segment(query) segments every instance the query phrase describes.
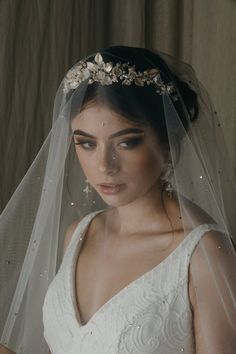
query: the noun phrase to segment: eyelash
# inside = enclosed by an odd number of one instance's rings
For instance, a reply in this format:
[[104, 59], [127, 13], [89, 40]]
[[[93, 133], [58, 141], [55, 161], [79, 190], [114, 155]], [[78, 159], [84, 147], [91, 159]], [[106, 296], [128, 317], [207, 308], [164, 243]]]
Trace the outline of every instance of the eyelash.
[[140, 138], [136, 138], [124, 140], [125, 141], [120, 142], [120, 144], [127, 143], [125, 144], [129, 143], [128, 144], [130, 143], [132, 145], [128, 147], [127, 145], [125, 148], [126, 149], [131, 149], [139, 145], [143, 140], [143, 139], [141, 136]]
[[[121, 147], [128, 150], [129, 149], [131, 149], [135, 147], [141, 143], [143, 139], [141, 136], [140, 138], [136, 138], [130, 139], [125, 140], [119, 143], [119, 145], [124, 144], [124, 143], [129, 144], [131, 143], [131, 146]], [[75, 145], [79, 145], [85, 150], [92, 150], [94, 146], [95, 148], [95, 143], [94, 143], [90, 141], [78, 141], [73, 143], [75, 143]], [[85, 144], [91, 144], [93, 145], [89, 147], [85, 147]]]

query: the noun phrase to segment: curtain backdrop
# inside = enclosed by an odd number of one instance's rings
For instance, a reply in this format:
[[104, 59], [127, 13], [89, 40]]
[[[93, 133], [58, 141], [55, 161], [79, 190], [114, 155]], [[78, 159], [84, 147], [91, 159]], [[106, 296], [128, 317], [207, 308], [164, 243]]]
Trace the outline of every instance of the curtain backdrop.
[[0, 159], [1, 163], [0, 186], [0, 209], [2, 209], [19, 183], [38, 151], [50, 128], [53, 103], [56, 90], [66, 71], [81, 58], [103, 47], [120, 44], [134, 46], [143, 46], [165, 52], [187, 62], [193, 66], [199, 78], [210, 94], [221, 122], [229, 151], [228, 156], [236, 173], [236, 61], [236, 0], [85, 0], [0, 0]]

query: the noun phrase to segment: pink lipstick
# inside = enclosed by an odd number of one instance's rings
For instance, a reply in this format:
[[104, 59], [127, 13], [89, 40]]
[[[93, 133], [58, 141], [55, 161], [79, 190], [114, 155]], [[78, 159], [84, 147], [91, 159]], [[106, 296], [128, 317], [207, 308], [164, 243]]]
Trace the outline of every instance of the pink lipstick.
[[118, 193], [124, 188], [124, 184], [115, 184], [109, 183], [105, 183], [103, 184], [99, 184], [100, 189], [102, 192], [103, 193], [107, 195], [114, 195]]

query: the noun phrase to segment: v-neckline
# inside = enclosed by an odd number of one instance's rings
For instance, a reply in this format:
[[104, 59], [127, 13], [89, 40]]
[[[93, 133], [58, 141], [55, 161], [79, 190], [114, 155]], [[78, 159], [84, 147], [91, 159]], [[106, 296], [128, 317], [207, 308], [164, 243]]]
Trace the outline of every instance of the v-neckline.
[[[77, 235], [77, 237], [82, 238], [83, 243], [77, 242], [75, 252], [74, 250], [72, 269], [70, 281], [70, 296], [72, 301], [74, 313], [75, 317], [80, 328], [84, 328], [88, 326], [97, 315], [114, 300], [119, 297], [135, 284], [141, 281], [146, 277], [152, 274], [177, 253], [178, 250], [185, 244], [192, 234], [193, 232], [198, 230], [206, 226], [220, 226], [216, 224], [201, 224], [196, 227], [189, 232], [185, 237], [170, 254], [159, 263], [155, 266], [127, 284], [126, 286], [122, 288], [109, 299], [102, 305], [98, 308], [86, 323], [82, 324], [80, 312], [78, 306], [76, 292], [76, 267], [78, 260], [81, 248], [86, 237], [86, 233], [88, 229], [90, 224], [95, 216], [100, 213], [105, 209], [93, 212], [81, 234]], [[74, 232], [76, 234], [77, 227]]]

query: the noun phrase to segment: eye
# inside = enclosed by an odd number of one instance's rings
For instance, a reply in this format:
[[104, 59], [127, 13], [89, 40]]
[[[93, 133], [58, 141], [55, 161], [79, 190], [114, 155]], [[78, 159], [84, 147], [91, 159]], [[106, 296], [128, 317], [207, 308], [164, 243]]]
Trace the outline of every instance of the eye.
[[79, 145], [85, 150], [91, 150], [95, 148], [96, 144], [94, 142], [90, 141], [75, 141], [74, 143], [75, 145]]
[[136, 138], [128, 139], [119, 143], [119, 145], [123, 148], [127, 149], [131, 149], [135, 147], [140, 144], [143, 140], [143, 139], [141, 136], [140, 138]]

